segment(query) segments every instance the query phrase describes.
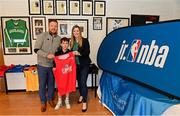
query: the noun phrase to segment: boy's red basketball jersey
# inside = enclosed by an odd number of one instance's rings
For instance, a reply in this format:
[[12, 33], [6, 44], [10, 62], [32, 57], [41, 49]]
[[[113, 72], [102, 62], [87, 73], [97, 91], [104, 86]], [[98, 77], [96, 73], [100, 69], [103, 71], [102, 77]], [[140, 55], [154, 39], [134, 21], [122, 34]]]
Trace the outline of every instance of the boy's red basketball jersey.
[[54, 73], [57, 89], [58, 87], [58, 91], [61, 96], [76, 90], [76, 66], [75, 57], [73, 53], [71, 52], [68, 53], [63, 55], [57, 56], [54, 58], [54, 60], [56, 64], [56, 70], [55, 68]]

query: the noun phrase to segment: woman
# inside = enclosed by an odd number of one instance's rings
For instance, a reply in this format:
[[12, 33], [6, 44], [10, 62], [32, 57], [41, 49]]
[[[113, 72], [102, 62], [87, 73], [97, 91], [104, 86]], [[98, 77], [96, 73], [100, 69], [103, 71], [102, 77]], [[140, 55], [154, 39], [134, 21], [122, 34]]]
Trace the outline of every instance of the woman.
[[89, 65], [91, 62], [89, 55], [90, 53], [90, 46], [88, 40], [88, 39], [83, 38], [82, 35], [80, 28], [78, 25], [74, 25], [76, 26], [73, 26], [71, 36], [70, 42], [70, 46], [71, 50], [75, 51], [77, 68], [77, 72], [76, 70], [77, 76], [78, 84], [80, 96], [78, 102], [78, 103], [82, 103], [82, 112], [86, 112], [87, 110], [87, 99], [88, 91], [86, 82], [87, 82], [88, 73], [89, 69]]

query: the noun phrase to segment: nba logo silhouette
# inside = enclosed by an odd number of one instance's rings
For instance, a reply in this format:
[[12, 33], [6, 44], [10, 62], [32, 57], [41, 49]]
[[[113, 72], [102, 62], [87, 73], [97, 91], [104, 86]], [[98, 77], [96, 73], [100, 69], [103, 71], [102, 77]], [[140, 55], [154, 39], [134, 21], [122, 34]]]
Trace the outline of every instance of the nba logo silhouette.
[[139, 39], [135, 40], [133, 40], [133, 43], [132, 41], [131, 47], [128, 54], [126, 61], [130, 62], [134, 62], [137, 56], [138, 52], [139, 49], [141, 44], [141, 40]]

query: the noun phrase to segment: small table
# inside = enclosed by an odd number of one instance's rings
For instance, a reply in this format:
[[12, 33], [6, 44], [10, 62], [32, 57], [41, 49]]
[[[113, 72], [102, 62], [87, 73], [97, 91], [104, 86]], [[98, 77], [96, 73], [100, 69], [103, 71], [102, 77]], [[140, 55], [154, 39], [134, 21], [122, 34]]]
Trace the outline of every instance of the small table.
[[[94, 64], [90, 64], [89, 68], [89, 72], [87, 73], [91, 74], [92, 87], [91, 85], [91, 87], [95, 89], [94, 94], [95, 92], [95, 98], [97, 94], [96, 90], [97, 92], [97, 84], [96, 86], [97, 82], [97, 78], [98, 70], [99, 70], [97, 66], [93, 63]], [[93, 83], [94, 81], [94, 76], [95, 78], [95, 84]]]

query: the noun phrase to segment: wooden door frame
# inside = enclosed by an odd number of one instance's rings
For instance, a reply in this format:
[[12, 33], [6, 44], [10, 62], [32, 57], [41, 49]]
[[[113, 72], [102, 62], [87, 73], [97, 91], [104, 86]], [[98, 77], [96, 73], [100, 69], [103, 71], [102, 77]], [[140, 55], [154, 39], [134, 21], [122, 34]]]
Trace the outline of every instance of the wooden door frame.
[[2, 40], [2, 32], [0, 28], [0, 66], [4, 65], [4, 56], [3, 52], [4, 54], [3, 50], [3, 46], [1, 45], [3, 45]]

